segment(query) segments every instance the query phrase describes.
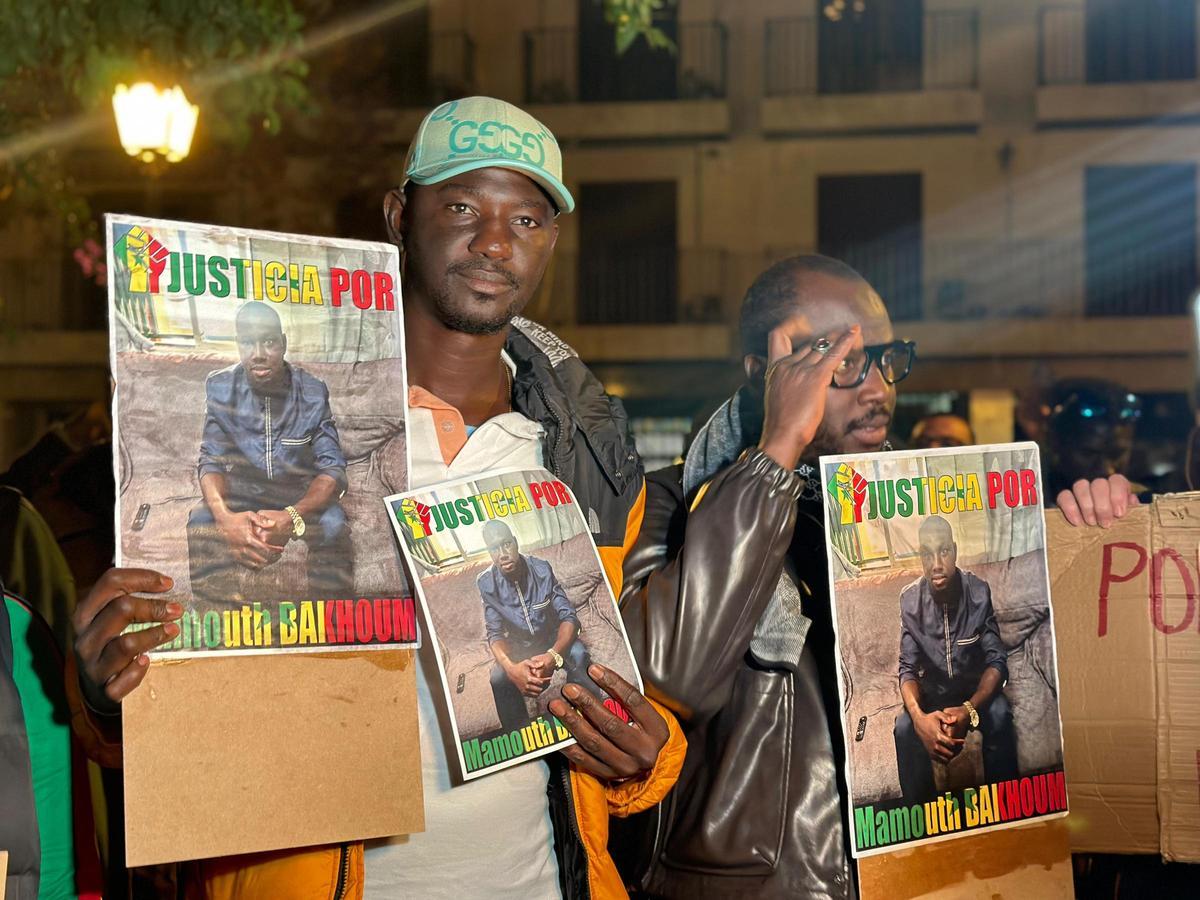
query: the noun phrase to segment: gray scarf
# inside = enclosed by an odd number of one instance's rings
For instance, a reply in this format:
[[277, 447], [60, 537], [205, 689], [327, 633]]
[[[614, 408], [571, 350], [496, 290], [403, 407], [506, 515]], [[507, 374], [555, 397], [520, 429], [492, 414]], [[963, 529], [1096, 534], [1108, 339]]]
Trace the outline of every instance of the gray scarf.
[[[742, 417], [753, 420], [756, 411], [744, 391], [739, 391], [715, 412], [697, 434], [685, 458], [682, 479], [685, 496], [690, 498], [701, 485], [736, 461], [749, 442]], [[750, 647], [751, 655], [763, 666], [783, 666], [795, 672], [812, 620], [803, 613], [800, 592], [789, 570], [791, 561], [786, 561], [774, 594], [756, 625]], [[820, 501], [819, 479], [813, 467], [802, 464], [796, 472], [807, 481], [802, 498]]]

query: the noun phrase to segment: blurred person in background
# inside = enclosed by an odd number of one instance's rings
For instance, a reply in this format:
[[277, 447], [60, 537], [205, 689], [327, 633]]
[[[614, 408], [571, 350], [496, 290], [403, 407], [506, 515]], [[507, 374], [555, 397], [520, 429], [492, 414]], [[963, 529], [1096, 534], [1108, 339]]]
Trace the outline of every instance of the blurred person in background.
[[[1055, 381], [1042, 395], [1040, 410], [1044, 423], [1042, 440], [1044, 477], [1048, 496], [1053, 496], [1083, 480], [1090, 481], [1115, 475], [1127, 475], [1137, 423], [1141, 416], [1141, 400], [1122, 385], [1101, 379], [1074, 378]], [[1142, 486], [1131, 483], [1133, 493], [1142, 493]]]
[[52, 425], [0, 477], [0, 577], [49, 623], [62, 648], [69, 646], [69, 623], [77, 594], [86, 593], [112, 561], [114, 554], [112, 431], [107, 405], [97, 401], [67, 420]]
[[25, 452], [20, 455], [0, 477], [0, 483], [17, 489], [32, 500], [37, 490], [51, 480], [55, 471], [71, 458], [91, 447], [111, 442], [112, 426], [107, 403], [96, 401], [64, 420], [52, 424]]
[[975, 444], [975, 437], [970, 425], [964, 418], [951, 414], [933, 414], [920, 419], [913, 428], [909, 442], [910, 449], [931, 449], [968, 446]]

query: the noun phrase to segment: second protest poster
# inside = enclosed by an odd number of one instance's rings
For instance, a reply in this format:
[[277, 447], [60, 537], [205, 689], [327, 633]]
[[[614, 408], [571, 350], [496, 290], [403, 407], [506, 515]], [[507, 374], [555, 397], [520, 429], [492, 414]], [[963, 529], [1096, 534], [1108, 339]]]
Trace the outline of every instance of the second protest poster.
[[533, 759], [574, 743], [574, 738], [547, 707], [568, 680], [592, 691], [617, 715], [627, 719], [624, 709], [590, 679], [588, 666], [599, 663], [640, 689], [641, 681], [617, 607], [584, 516], [568, 486], [543, 469], [505, 471], [452, 481], [387, 498], [391, 518], [423, 606], [430, 641], [437, 650], [439, 671], [449, 708], [463, 777], [469, 780]]
[[1055, 645], [1047, 568], [1043, 492], [1037, 446], [1029, 443], [822, 457], [831, 595], [834, 608], [855, 857], [1063, 815], [1067, 812]]

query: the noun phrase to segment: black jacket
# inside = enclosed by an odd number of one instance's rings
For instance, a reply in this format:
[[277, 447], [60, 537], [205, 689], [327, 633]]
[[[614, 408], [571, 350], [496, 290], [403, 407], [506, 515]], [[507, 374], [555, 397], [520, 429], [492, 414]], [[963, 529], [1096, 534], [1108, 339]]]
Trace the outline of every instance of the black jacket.
[[[646, 834], [626, 839], [617, 862], [651, 894], [669, 897], [846, 898], [856, 894], [846, 838], [843, 756], [820, 502], [800, 501], [796, 478], [753, 450], [712, 477], [691, 512], [684, 497], [679, 466], [648, 475], [646, 511], [638, 542], [626, 559], [623, 617], [649, 693], [664, 701], [680, 717], [690, 750], [678, 782]], [[786, 665], [766, 664], [750, 651], [755, 629], [785, 571], [798, 589], [802, 614], [811, 620], [798, 660]], [[648, 849], [648, 858], [636, 859], [639, 844]]]
[[989, 583], [971, 573], [956, 568], [961, 586], [960, 598], [951, 615], [948, 608], [933, 598], [927, 578], [922, 577], [906, 586], [900, 594], [901, 628], [899, 679], [901, 687], [906, 681], [916, 681], [938, 693], [971, 698], [985, 670], [990, 667], [996, 669], [1003, 684], [1008, 679], [1007, 650], [1001, 638], [993, 607]]
[[[548, 330], [528, 320], [516, 318], [505, 348], [516, 367], [512, 400], [514, 410], [541, 424], [545, 431], [543, 456], [546, 467], [571, 487], [587, 519], [599, 548], [623, 548], [644, 486], [642, 467], [629, 432], [626, 415], [619, 401], [608, 394], [570, 347]], [[563, 898], [589, 898], [588, 863], [575, 814], [567, 758], [558, 753], [544, 757], [551, 770], [547, 789]]]

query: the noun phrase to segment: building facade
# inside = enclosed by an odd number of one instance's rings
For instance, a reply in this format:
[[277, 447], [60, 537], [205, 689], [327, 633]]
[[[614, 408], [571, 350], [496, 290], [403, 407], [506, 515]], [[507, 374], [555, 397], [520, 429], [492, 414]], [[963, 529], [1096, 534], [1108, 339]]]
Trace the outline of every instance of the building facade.
[[[1197, 164], [1200, 160], [1199, 17], [1195, 0], [678, 0], [661, 21], [677, 52], [651, 51], [640, 42], [619, 58], [595, 0], [434, 0], [426, 10], [374, 26], [313, 59], [312, 89], [327, 100], [323, 114], [233, 160], [199, 140], [191, 159], [153, 184], [102, 134], [75, 151], [94, 206], [288, 230], [382, 238], [379, 197], [398, 177], [407, 141], [430, 104], [450, 96], [484, 92], [521, 104], [556, 132], [578, 210], [562, 220], [556, 259], [532, 314], [559, 330], [639, 417], [673, 417], [645, 431], [675, 433], [739, 381], [735, 315], [747, 285], [769, 263], [794, 253], [820, 251], [844, 258], [873, 280], [890, 307], [900, 336], [917, 340], [919, 359], [905, 391], [924, 405], [969, 411], [985, 439], [1008, 438], [1015, 392], [1072, 374], [1112, 378], [1152, 397], [1178, 398], [1192, 386], [1195, 337], [1190, 300], [1197, 283]], [[22, 405], [81, 402], [106, 387], [102, 311], [68, 262], [31, 277], [31, 240], [17, 237], [0, 250], [7, 368], [21, 376], [0, 384], [6, 431], [15, 436]], [[44, 223], [11, 224], [8, 233], [43, 229]], [[669, 439], [654, 451], [665, 460], [674, 444]]]

